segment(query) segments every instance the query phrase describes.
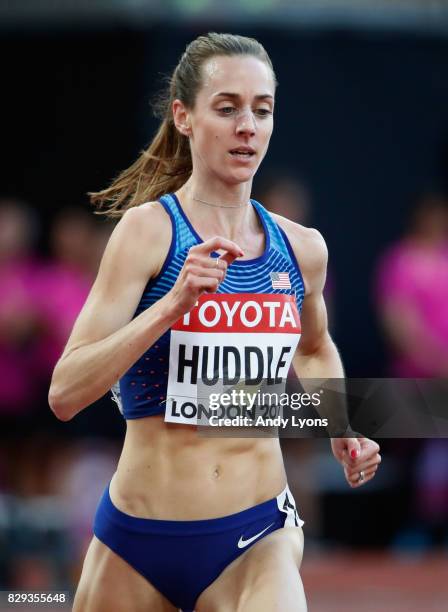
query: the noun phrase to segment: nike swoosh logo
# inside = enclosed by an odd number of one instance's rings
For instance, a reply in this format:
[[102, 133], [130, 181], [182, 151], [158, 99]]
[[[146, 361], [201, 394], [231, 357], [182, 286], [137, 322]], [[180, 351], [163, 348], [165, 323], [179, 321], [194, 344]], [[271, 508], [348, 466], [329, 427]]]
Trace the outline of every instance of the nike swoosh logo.
[[246, 547], [250, 544], [257, 539], [271, 527], [271, 526], [275, 524], [273, 523], [269, 525], [263, 530], [257, 534], [246, 540], [243, 539], [243, 536], [241, 536], [238, 542], [238, 548], [242, 549]]

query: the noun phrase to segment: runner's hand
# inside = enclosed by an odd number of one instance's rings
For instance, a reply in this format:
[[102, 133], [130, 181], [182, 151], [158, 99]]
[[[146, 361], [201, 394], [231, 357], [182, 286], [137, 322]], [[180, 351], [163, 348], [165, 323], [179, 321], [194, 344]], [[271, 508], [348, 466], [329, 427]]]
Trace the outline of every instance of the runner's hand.
[[[240, 247], [234, 242], [222, 237], [217, 236], [199, 244], [191, 247], [188, 255], [180, 272], [178, 279], [169, 293], [174, 308], [179, 317], [188, 312], [194, 307], [200, 295], [206, 292], [211, 293], [215, 292], [225, 277], [228, 266], [237, 258], [244, 254]], [[223, 249], [224, 254], [217, 258], [211, 256], [211, 252]]]
[[[352, 488], [356, 488], [365, 484], [374, 477], [381, 460], [380, 449], [379, 445], [374, 441], [364, 437], [357, 438], [333, 438], [331, 441], [332, 450], [335, 457], [343, 467], [345, 476], [348, 483]], [[364, 480], [359, 480], [361, 471], [364, 471]]]

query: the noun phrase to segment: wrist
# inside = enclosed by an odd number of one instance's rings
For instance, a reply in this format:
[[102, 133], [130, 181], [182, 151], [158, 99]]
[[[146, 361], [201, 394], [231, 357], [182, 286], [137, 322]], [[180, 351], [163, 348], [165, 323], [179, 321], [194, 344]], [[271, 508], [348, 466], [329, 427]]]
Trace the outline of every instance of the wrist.
[[177, 301], [171, 293], [169, 292], [158, 301], [161, 307], [162, 313], [163, 318], [165, 319], [165, 323], [170, 327], [184, 314], [178, 304]]
[[331, 432], [331, 438], [353, 438], [362, 437], [361, 433], [356, 432], [352, 429], [350, 425], [349, 425], [344, 429], [341, 428], [340, 430], [333, 429]]

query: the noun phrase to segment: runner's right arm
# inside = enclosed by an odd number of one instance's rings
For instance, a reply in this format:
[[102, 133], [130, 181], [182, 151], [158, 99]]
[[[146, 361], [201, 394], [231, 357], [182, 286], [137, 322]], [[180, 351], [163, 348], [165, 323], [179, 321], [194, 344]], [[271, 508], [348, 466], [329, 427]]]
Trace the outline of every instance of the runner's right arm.
[[[159, 205], [148, 204], [128, 210], [114, 230], [105, 251], [97, 277], [85, 304], [79, 315], [64, 351], [54, 370], [49, 393], [49, 405], [60, 420], [69, 420], [87, 406], [104, 395], [129, 368], [180, 316], [192, 308], [200, 295], [206, 291], [215, 291], [224, 276], [226, 266], [242, 252], [233, 242], [218, 237], [192, 247], [174, 287], [155, 304], [132, 319], [144, 289], [149, 279], [157, 274], [167, 253], [170, 240], [170, 221]], [[224, 248], [227, 252], [222, 258], [221, 269], [215, 268], [209, 254], [218, 248]]]

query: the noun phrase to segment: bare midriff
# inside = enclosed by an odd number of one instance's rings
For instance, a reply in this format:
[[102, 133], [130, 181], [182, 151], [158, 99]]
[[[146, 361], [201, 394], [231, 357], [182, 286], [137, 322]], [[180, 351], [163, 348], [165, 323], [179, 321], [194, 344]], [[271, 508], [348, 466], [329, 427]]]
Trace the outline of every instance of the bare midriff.
[[278, 495], [286, 485], [286, 478], [279, 441], [277, 437], [208, 437], [192, 426], [165, 423], [162, 415], [127, 421], [127, 431], [124, 445], [117, 469], [110, 486], [111, 500], [122, 511], [135, 517], [169, 520], [197, 520], [221, 517], [244, 510]]

